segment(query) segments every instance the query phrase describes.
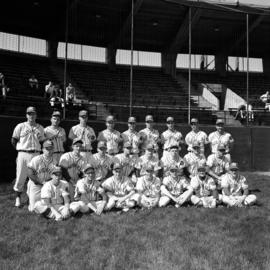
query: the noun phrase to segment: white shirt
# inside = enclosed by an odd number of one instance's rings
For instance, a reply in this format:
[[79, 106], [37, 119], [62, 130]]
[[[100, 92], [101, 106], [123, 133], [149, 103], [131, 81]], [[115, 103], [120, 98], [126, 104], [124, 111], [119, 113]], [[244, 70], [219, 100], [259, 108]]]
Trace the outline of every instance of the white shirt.
[[139, 153], [139, 146], [141, 142], [139, 133], [135, 131], [127, 130], [126, 131], [122, 133], [123, 142], [129, 142], [132, 146], [132, 153], [137, 154]]
[[123, 176], [121, 180], [121, 181], [115, 178], [117, 177], [113, 176], [104, 181], [102, 185], [102, 186], [104, 189], [109, 191], [113, 193], [114, 195], [119, 196], [123, 196], [127, 195], [130, 191], [134, 190], [134, 186], [130, 178]]
[[223, 190], [224, 188], [228, 189], [229, 193], [229, 195], [234, 196], [241, 196], [243, 191], [249, 188], [248, 187], [247, 181], [245, 177], [241, 175], [236, 179], [233, 177], [231, 173], [226, 173], [226, 174], [222, 176], [221, 186], [223, 195], [225, 195]]
[[93, 159], [95, 160], [96, 168], [95, 166], [96, 172], [96, 178], [97, 180], [101, 180], [105, 178], [110, 170], [111, 170], [111, 165], [113, 164], [114, 160], [113, 158], [106, 154], [105, 155], [104, 157], [102, 156], [98, 153], [97, 153], [93, 155]]
[[219, 176], [225, 173], [229, 170], [230, 161], [229, 160], [226, 156], [224, 156], [221, 158], [217, 157], [217, 154], [212, 154], [208, 156], [207, 161], [207, 165], [213, 172]]
[[211, 145], [212, 154], [217, 152], [217, 148], [219, 144], [223, 144], [225, 146], [227, 154], [228, 153], [230, 152], [230, 141], [233, 140], [233, 139], [230, 133], [225, 132], [221, 134], [217, 131], [210, 133], [208, 138]]
[[98, 136], [98, 141], [105, 141], [107, 144], [107, 153], [110, 154], [117, 154], [119, 151], [119, 143], [121, 140], [121, 135], [119, 131], [115, 130], [112, 130], [106, 129], [102, 131], [101, 131]]
[[63, 144], [66, 140], [66, 134], [65, 130], [61, 127], [57, 127], [49, 126], [44, 129], [44, 133], [46, 138], [52, 140], [54, 147], [54, 153], [57, 152], [64, 152], [64, 148]]
[[127, 176], [128, 177], [132, 171], [136, 166], [137, 169], [139, 160], [137, 157], [133, 156], [127, 156], [123, 153], [120, 154], [116, 155], [114, 158], [114, 163], [120, 163], [122, 165], [122, 169], [123, 175]]
[[163, 144], [163, 149], [166, 150], [173, 144], [177, 144], [178, 146], [182, 139], [183, 138], [182, 133], [176, 130], [170, 130], [168, 129], [162, 133], [161, 136], [161, 140]]
[[175, 178], [171, 177], [173, 176], [168, 176], [163, 179], [163, 184], [170, 193], [174, 196], [179, 196], [189, 187], [189, 183], [186, 177], [184, 176], [178, 176]]
[[207, 176], [206, 175], [206, 179], [203, 181], [200, 179], [198, 175], [191, 178], [191, 180], [190, 185], [194, 192], [196, 196], [201, 197], [211, 196], [213, 191], [217, 189], [216, 188], [215, 182], [211, 177]]
[[149, 143], [153, 143], [155, 146], [157, 151], [158, 149], [158, 145], [157, 145], [159, 138], [159, 132], [157, 131], [159, 130], [146, 128], [139, 131], [139, 135], [142, 137], [143, 141], [143, 143], [142, 148], [145, 149], [147, 144]]
[[206, 163], [206, 159], [204, 155], [202, 154], [198, 154], [200, 155], [193, 153], [195, 152], [188, 152], [184, 157], [185, 162], [187, 166], [188, 170], [191, 175], [191, 176], [195, 176], [197, 173], [198, 166], [204, 163]]
[[205, 148], [205, 144], [208, 144], [208, 138], [206, 133], [200, 130], [198, 132], [194, 132], [193, 130], [186, 135], [185, 140], [185, 141], [188, 146], [188, 151], [191, 151], [193, 143], [196, 142], [198, 142], [200, 145], [200, 150], [202, 154], [204, 154]]
[[148, 180], [148, 176], [144, 175], [144, 176], [138, 178], [138, 180], [136, 186], [136, 190], [142, 193], [146, 196], [151, 197], [157, 197], [160, 193], [161, 184], [161, 180], [157, 177], [153, 175], [153, 179], [151, 180], [152, 181]]

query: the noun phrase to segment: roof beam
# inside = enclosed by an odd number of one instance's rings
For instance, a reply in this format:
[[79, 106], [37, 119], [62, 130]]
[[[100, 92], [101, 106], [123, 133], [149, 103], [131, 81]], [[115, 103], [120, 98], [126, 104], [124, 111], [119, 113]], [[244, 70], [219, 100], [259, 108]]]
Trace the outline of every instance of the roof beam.
[[[118, 44], [119, 44], [122, 37], [125, 33], [130, 27], [132, 18], [132, 12], [131, 10], [128, 16], [122, 25], [120, 30], [119, 31], [117, 35], [116, 33], [116, 38], [110, 42], [109, 47], [111, 47], [116, 48]], [[135, 16], [138, 12], [140, 8], [143, 3], [144, 0], [137, 0], [134, 5], [133, 12], [133, 16]]]
[[[168, 47], [167, 51], [170, 52], [177, 52], [181, 50], [185, 43], [188, 38], [189, 32], [189, 9], [186, 13], [185, 17], [182, 24], [179, 27], [176, 34], [171, 43]], [[191, 22], [192, 28], [194, 28], [198, 22], [200, 18], [202, 11], [201, 9], [196, 9], [192, 8], [191, 11]]]

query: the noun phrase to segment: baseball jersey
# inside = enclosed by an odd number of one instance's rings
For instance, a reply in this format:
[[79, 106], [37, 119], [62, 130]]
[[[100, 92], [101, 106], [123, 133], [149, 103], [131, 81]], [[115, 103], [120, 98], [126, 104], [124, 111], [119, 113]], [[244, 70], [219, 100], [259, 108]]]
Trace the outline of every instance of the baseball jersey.
[[48, 181], [51, 177], [52, 172], [57, 164], [53, 157], [46, 158], [44, 154], [42, 154], [32, 158], [32, 159], [28, 164], [28, 168], [32, 169], [35, 172], [40, 183], [41, 184], [42, 184]]
[[128, 176], [129, 176], [133, 169], [138, 167], [138, 163], [139, 159], [137, 157], [131, 156], [127, 156], [123, 153], [121, 154], [119, 154], [114, 157], [114, 163], [120, 163], [122, 165], [123, 175]]
[[127, 195], [130, 191], [134, 190], [134, 186], [130, 178], [123, 176], [120, 181], [114, 176], [112, 176], [105, 181], [103, 182], [102, 187], [117, 196], [123, 196]]
[[148, 165], [152, 165], [154, 167], [154, 171], [157, 171], [161, 169], [160, 162], [157, 156], [153, 155], [152, 157], [148, 157], [145, 153], [145, 155], [141, 156], [138, 160], [135, 166], [136, 168], [140, 170], [140, 175], [145, 175], [146, 173], [146, 168]]
[[44, 134], [46, 138], [52, 140], [54, 147], [54, 153], [64, 152], [64, 148], [63, 144], [66, 140], [66, 134], [65, 130], [61, 127], [57, 127], [49, 126], [44, 129]]
[[[222, 176], [222, 178], [221, 185], [222, 189], [227, 188], [229, 192], [229, 195], [236, 196], [241, 196], [243, 191], [249, 188], [248, 187], [247, 181], [245, 177], [241, 175], [240, 174], [236, 180], [231, 173], [226, 173], [226, 174]], [[223, 195], [226, 195], [223, 193], [222, 191]]]
[[52, 204], [55, 205], [63, 205], [64, 203], [64, 197], [69, 195], [68, 189], [69, 191], [69, 186], [67, 182], [63, 180], [60, 180], [59, 184], [56, 186], [51, 182], [53, 181], [49, 181], [44, 184], [41, 190], [41, 199], [50, 199]]
[[230, 152], [230, 140], [232, 140], [232, 137], [230, 133], [224, 132], [221, 134], [217, 131], [210, 133], [208, 138], [211, 145], [212, 154], [217, 152], [217, 148], [219, 144], [223, 144], [225, 146], [227, 154], [228, 153]]
[[198, 132], [194, 132], [193, 130], [186, 135], [185, 140], [185, 141], [188, 146], [188, 151], [190, 151], [194, 142], [198, 142], [200, 145], [200, 150], [202, 154], [204, 154], [205, 148], [205, 144], [207, 144], [209, 143], [208, 138], [206, 133], [200, 130]]
[[139, 133], [135, 131], [127, 130], [126, 131], [122, 133], [123, 142], [129, 142], [132, 146], [132, 153], [134, 154], [138, 154], [139, 152], [139, 146], [141, 142]]
[[161, 167], [163, 167], [164, 172], [165, 173], [163, 174], [167, 176], [172, 165], [173, 166], [177, 166], [179, 168], [184, 168], [186, 166], [185, 161], [182, 157], [178, 156], [178, 158], [174, 160], [170, 152], [168, 155], [163, 156], [160, 163], [161, 163]]
[[113, 158], [106, 154], [103, 156], [98, 153], [97, 153], [93, 155], [93, 159], [95, 160], [96, 168], [95, 166], [96, 172], [96, 178], [97, 180], [101, 180], [105, 178], [110, 170], [111, 170], [111, 165], [113, 164], [114, 160]]
[[200, 155], [193, 153], [195, 152], [188, 152], [184, 157], [185, 162], [187, 166], [188, 170], [191, 175], [191, 176], [195, 176], [197, 174], [197, 170], [199, 165], [204, 164], [206, 163], [206, 159], [204, 155], [202, 154], [198, 154]]
[[225, 173], [229, 170], [230, 161], [229, 160], [226, 156], [224, 156], [220, 158], [215, 154], [212, 154], [208, 156], [206, 164], [213, 172], [219, 176]]
[[194, 192], [196, 196], [201, 197], [211, 196], [213, 191], [217, 189], [216, 188], [215, 182], [211, 177], [207, 176], [206, 177], [204, 180], [201, 180], [198, 175], [191, 178], [191, 180], [190, 185]]
[[188, 189], [189, 185], [189, 183], [186, 177], [184, 176], [179, 176], [174, 179], [172, 176], [168, 176], [163, 179], [163, 184], [166, 188], [173, 196], [177, 196], [177, 197], [181, 195], [184, 191]]
[[160, 194], [161, 180], [157, 177], [153, 175], [153, 176], [152, 180], [149, 180], [148, 176], [145, 176], [139, 177], [136, 185], [136, 190], [142, 193], [146, 196], [151, 197], [156, 197]]
[[39, 151], [41, 150], [41, 146], [40, 142], [45, 140], [44, 139], [44, 130], [42, 126], [38, 124], [31, 126], [28, 122], [24, 122], [17, 125], [14, 130], [13, 133], [12, 137], [18, 140], [18, 142], [16, 146], [16, 148], [19, 152], [20, 150], [27, 151]]
[[147, 144], [149, 143], [153, 143], [155, 146], [156, 150], [158, 150], [158, 145], [157, 145], [159, 138], [159, 134], [158, 130], [146, 128], [139, 131], [139, 135], [142, 137], [143, 141], [142, 148], [145, 149]]
[[69, 136], [69, 138], [73, 140], [73, 139], [78, 138], [82, 140], [83, 141], [82, 150], [82, 151], [85, 150], [89, 151], [92, 150], [92, 142], [96, 140], [96, 136], [94, 130], [89, 126], [84, 127], [79, 124], [75, 126], [74, 126], [70, 129]]
[[121, 140], [121, 135], [119, 131], [115, 130], [112, 130], [106, 129], [102, 131], [101, 131], [98, 136], [98, 141], [105, 141], [107, 144], [107, 153], [110, 154], [117, 154], [119, 151], [119, 143]]
[[95, 180], [96, 181], [91, 181], [89, 182], [86, 177], [79, 180], [78, 181], [75, 188], [75, 194], [74, 198], [76, 199], [80, 199], [80, 195], [83, 194], [85, 194], [88, 200], [91, 201], [97, 201], [98, 199], [99, 194], [102, 193], [103, 189], [101, 187], [99, 182]]
[[163, 144], [163, 149], [167, 149], [173, 144], [177, 144], [178, 146], [183, 137], [181, 133], [181, 132], [174, 130], [169, 130], [169, 129], [165, 131], [161, 134], [161, 140]]

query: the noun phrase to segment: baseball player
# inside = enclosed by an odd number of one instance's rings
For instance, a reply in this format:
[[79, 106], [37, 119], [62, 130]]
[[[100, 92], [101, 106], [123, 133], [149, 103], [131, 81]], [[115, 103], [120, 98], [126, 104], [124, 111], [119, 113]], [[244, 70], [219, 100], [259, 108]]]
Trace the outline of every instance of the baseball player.
[[138, 155], [140, 151], [139, 149], [142, 142], [142, 139], [139, 134], [135, 129], [136, 125], [136, 118], [134, 117], [129, 117], [128, 120], [128, 130], [122, 133], [123, 143], [129, 142], [132, 146], [132, 150], [131, 154], [134, 155], [138, 156]]
[[110, 176], [111, 172], [111, 168], [114, 161], [113, 157], [112, 157], [107, 154], [106, 153], [107, 149], [107, 145], [106, 142], [102, 141], [99, 141], [97, 147], [97, 153], [93, 155], [93, 158], [97, 167], [95, 169], [96, 180], [103, 182], [101, 181], [103, 181]]
[[105, 210], [110, 210], [114, 207], [117, 208], [122, 209], [123, 212], [127, 212], [131, 208], [135, 206], [138, 199], [138, 195], [135, 191], [134, 186], [130, 178], [123, 176], [122, 171], [122, 167], [120, 164], [116, 163], [113, 166], [113, 176], [109, 178], [103, 182], [102, 186], [105, 190], [107, 192], [108, 200]]
[[148, 164], [146, 168], [146, 174], [138, 178], [138, 180], [136, 185], [136, 189], [139, 194], [139, 198], [138, 203], [142, 208], [146, 208], [151, 209], [149, 208], [157, 207], [160, 199], [160, 195], [161, 181], [159, 178], [154, 175], [154, 166], [150, 164]]
[[27, 176], [28, 170], [27, 165], [31, 160], [34, 157], [40, 154], [41, 148], [41, 142], [44, 141], [44, 131], [43, 127], [36, 122], [37, 113], [35, 107], [28, 107], [26, 111], [26, 115], [27, 121], [22, 123], [18, 124], [15, 128], [12, 135], [11, 142], [13, 146], [18, 152], [16, 163], [16, 179], [14, 187], [14, 191], [16, 192], [16, 197], [15, 206], [20, 208], [21, 204], [21, 194], [23, 191]]
[[197, 175], [197, 170], [199, 165], [203, 163], [204, 164], [206, 163], [206, 159], [204, 155], [205, 154], [201, 154], [201, 146], [199, 142], [195, 141], [192, 143], [192, 147], [188, 153], [184, 156], [184, 160], [187, 167], [187, 169], [189, 173], [192, 177]]
[[[95, 170], [94, 166], [88, 163], [84, 170], [84, 177], [77, 182], [75, 190], [75, 201], [70, 204], [70, 209], [74, 214], [79, 211], [82, 213], [86, 213], [90, 211], [94, 212], [95, 214], [100, 215], [103, 211], [107, 202], [107, 197], [104, 190], [101, 186], [100, 182], [96, 179]], [[101, 197], [102, 199], [98, 198]]]
[[70, 129], [69, 136], [68, 136], [70, 140], [79, 139], [83, 142], [81, 149], [81, 155], [88, 157], [91, 156], [92, 150], [92, 143], [96, 140], [96, 136], [94, 131], [91, 127], [87, 125], [88, 117], [88, 112], [85, 110], [81, 110], [79, 113], [79, 124], [74, 126]]
[[120, 142], [121, 144], [122, 140], [120, 132], [114, 129], [115, 124], [115, 120], [113, 116], [111, 115], [109, 115], [106, 119], [106, 123], [107, 129], [104, 130], [99, 133], [98, 137], [98, 141], [105, 141], [107, 144], [107, 153], [112, 156], [118, 154], [119, 150], [119, 144]]
[[185, 140], [185, 141], [188, 146], [188, 151], [192, 151], [192, 145], [194, 141], [199, 142], [200, 146], [200, 150], [201, 154], [204, 154], [205, 152], [205, 146], [209, 143], [208, 139], [207, 134], [199, 129], [199, 123], [197, 118], [192, 118], [190, 122], [191, 128], [192, 130], [186, 135]]
[[31, 213], [34, 209], [35, 203], [40, 200], [41, 189], [44, 184], [51, 179], [51, 175], [54, 169], [57, 164], [53, 157], [53, 153], [54, 149], [53, 142], [49, 140], [45, 140], [43, 144], [43, 154], [33, 157], [31, 161], [28, 164], [28, 174], [29, 180], [27, 186], [27, 194], [29, 198], [29, 204], [28, 208]]
[[161, 187], [161, 197], [159, 202], [159, 206], [162, 207], [166, 206], [171, 201], [174, 203], [176, 208], [180, 207], [182, 205], [189, 200], [193, 192], [189, 185], [189, 182], [185, 175], [183, 174], [183, 170], [181, 169], [177, 166], [174, 165], [170, 167], [169, 175], [164, 178]]
[[58, 111], [54, 111], [52, 114], [51, 121], [51, 125], [45, 128], [44, 130], [44, 134], [47, 140], [48, 139], [49, 139], [53, 142], [54, 146], [53, 158], [54, 158], [57, 164], [59, 163], [61, 155], [65, 152], [64, 149], [64, 144], [66, 141], [66, 134], [65, 130], [61, 127], [59, 126], [61, 118], [61, 113]]
[[230, 149], [231, 151], [234, 141], [230, 133], [224, 131], [224, 121], [221, 119], [217, 119], [216, 124], [216, 129], [218, 129], [214, 132], [210, 133], [208, 138], [210, 143], [212, 153], [216, 153], [217, 152], [217, 148], [219, 144], [223, 144], [226, 148], [226, 152], [225, 153], [230, 162], [231, 162]]
[[68, 188], [69, 190], [68, 183], [62, 179], [62, 171], [60, 167], [55, 167], [52, 172], [52, 179], [44, 184], [41, 190], [41, 199], [35, 203], [34, 208], [35, 212], [42, 215], [47, 218], [53, 219], [57, 221], [66, 219], [70, 217], [70, 204], [69, 195]]
[[161, 142], [163, 145], [163, 156], [167, 154], [171, 144], [178, 144], [179, 147], [182, 143], [183, 145], [183, 137], [181, 133], [175, 129], [175, 124], [174, 119], [173, 117], [169, 117], [166, 119], [167, 127], [168, 129], [161, 134]]
[[160, 143], [159, 133], [158, 130], [157, 130], [153, 128], [154, 122], [153, 116], [151, 115], [147, 115], [145, 118], [146, 128], [143, 129], [139, 131], [139, 134], [142, 139], [142, 152], [144, 153], [145, 150], [148, 143], [152, 143], [155, 147], [155, 151], [158, 158], [158, 143]]
[[246, 206], [254, 204], [256, 202], [257, 198], [254, 194], [249, 194], [248, 188], [248, 184], [246, 178], [239, 173], [239, 168], [237, 163], [231, 163], [230, 166], [230, 171], [224, 175], [223, 174], [221, 183], [222, 191], [222, 202], [228, 206], [231, 207], [235, 206], [238, 207]]
[[160, 162], [157, 156], [157, 155], [154, 154], [155, 150], [155, 148], [154, 144], [150, 143], [148, 143], [145, 150], [145, 154], [140, 157], [137, 162], [136, 167], [138, 169], [137, 172], [137, 176], [142, 176], [146, 174], [146, 168], [149, 164], [153, 165], [155, 173], [155, 175], [158, 175], [160, 168], [161, 170]]
[[164, 177], [169, 175], [169, 173], [171, 166], [176, 166], [180, 169], [182, 169], [186, 166], [185, 161], [179, 154], [179, 150], [181, 149], [178, 143], [173, 143], [167, 147], [169, 147], [169, 153], [162, 157], [161, 162], [161, 166], [163, 169], [163, 175]]
[[200, 165], [198, 168], [198, 174], [195, 176], [191, 178], [190, 186], [194, 194], [191, 197], [191, 201], [194, 205], [198, 206], [202, 206], [206, 208], [215, 208], [217, 204], [218, 195], [215, 182], [213, 178], [206, 174], [206, 169], [205, 165]]

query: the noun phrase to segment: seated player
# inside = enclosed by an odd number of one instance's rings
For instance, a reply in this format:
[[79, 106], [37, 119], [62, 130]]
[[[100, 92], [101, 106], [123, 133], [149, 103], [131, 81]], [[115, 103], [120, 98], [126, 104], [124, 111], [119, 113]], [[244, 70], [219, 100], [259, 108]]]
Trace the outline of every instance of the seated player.
[[183, 169], [179, 169], [179, 167], [174, 165], [170, 168], [169, 175], [163, 179], [163, 183], [161, 186], [161, 197], [159, 202], [159, 206], [162, 207], [166, 206], [171, 201], [174, 203], [176, 208], [180, 207], [182, 205], [189, 200], [193, 192], [189, 185], [189, 181], [183, 173]]
[[201, 164], [198, 168], [198, 174], [195, 176], [191, 178], [190, 186], [194, 194], [191, 197], [191, 202], [196, 206], [202, 206], [206, 208], [215, 208], [217, 203], [218, 195], [215, 182], [211, 177], [206, 174], [206, 166]]
[[136, 186], [136, 190], [137, 190], [139, 194], [139, 198], [138, 203], [142, 208], [146, 208], [151, 209], [149, 208], [157, 207], [160, 199], [160, 195], [161, 181], [158, 177], [155, 176], [154, 172], [154, 166], [150, 164], [146, 166], [146, 174], [138, 178], [138, 180]]
[[199, 142], [195, 141], [194, 141], [191, 146], [190, 148], [190, 152], [189, 152], [184, 156], [185, 164], [187, 165], [187, 169], [191, 177], [192, 177], [197, 175], [197, 171], [199, 164], [204, 163], [206, 163], [206, 159], [204, 155], [205, 154], [201, 154], [201, 146]]
[[179, 152], [181, 149], [177, 142], [171, 145], [169, 149], [169, 153], [163, 156], [161, 160], [161, 166], [163, 169], [163, 175], [164, 177], [169, 175], [169, 172], [172, 165], [174, 166], [176, 165], [179, 169], [183, 169], [186, 165], [184, 160], [179, 154]]
[[69, 218], [70, 216], [70, 212], [69, 210], [70, 204], [68, 188], [69, 189], [68, 183], [62, 179], [62, 171], [60, 167], [55, 167], [52, 173], [52, 179], [44, 184], [41, 190], [41, 200], [36, 202], [34, 208], [35, 212], [42, 215], [47, 218], [54, 219], [58, 221]]
[[115, 163], [113, 166], [113, 176], [109, 178], [103, 182], [102, 186], [105, 190], [107, 192], [108, 200], [105, 210], [110, 210], [114, 207], [117, 208], [122, 209], [123, 213], [128, 211], [135, 206], [138, 199], [138, 194], [136, 194], [134, 186], [130, 178], [127, 177], [123, 175], [122, 167], [120, 163]]
[[249, 196], [248, 186], [248, 182], [247, 184], [246, 178], [239, 173], [239, 168], [237, 163], [231, 163], [229, 172], [222, 176], [221, 186], [222, 188], [222, 195], [221, 195], [223, 203], [230, 207], [240, 207], [254, 204], [256, 202], [257, 198], [255, 195], [251, 194]]
[[[70, 204], [70, 208], [73, 214], [79, 212], [86, 213], [92, 211], [99, 216], [103, 211], [107, 201], [107, 197], [104, 190], [101, 186], [100, 182], [96, 178], [94, 165], [88, 164], [84, 170], [84, 177], [77, 182], [75, 190], [75, 201]], [[98, 198], [101, 197], [102, 199]]]

